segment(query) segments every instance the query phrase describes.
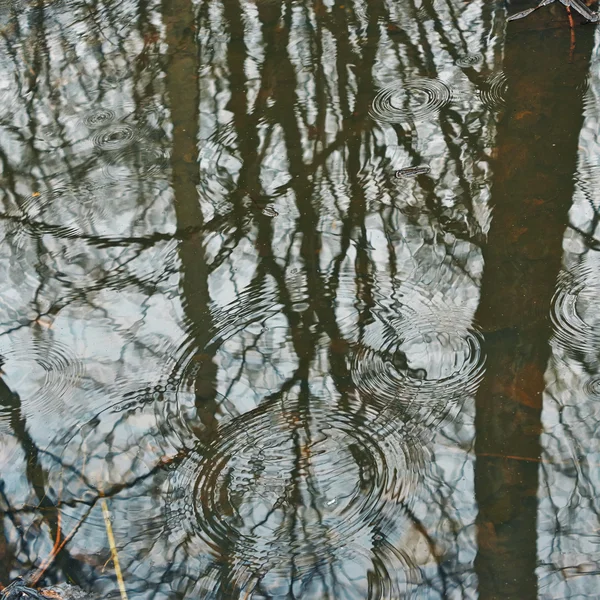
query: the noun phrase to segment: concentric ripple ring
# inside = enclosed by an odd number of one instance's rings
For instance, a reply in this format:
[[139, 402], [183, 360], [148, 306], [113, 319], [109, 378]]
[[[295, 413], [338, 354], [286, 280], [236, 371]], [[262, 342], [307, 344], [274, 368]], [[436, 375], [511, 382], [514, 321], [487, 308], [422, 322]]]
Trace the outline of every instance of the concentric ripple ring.
[[467, 68], [475, 66], [482, 63], [483, 59], [483, 55], [480, 53], [469, 53], [461, 55], [456, 61], [455, 64], [462, 68]]
[[490, 109], [495, 110], [504, 107], [506, 102], [505, 98], [508, 90], [508, 82], [506, 76], [503, 72], [500, 71], [487, 78], [479, 92], [480, 98], [484, 106]]
[[85, 115], [83, 119], [83, 124], [90, 129], [96, 129], [104, 127], [108, 125], [114, 121], [116, 117], [114, 110], [103, 108]]
[[119, 150], [125, 147], [137, 139], [137, 130], [133, 127], [125, 123], [118, 123], [99, 130], [96, 134], [92, 136], [92, 142], [95, 147], [99, 149], [108, 151]]
[[551, 315], [557, 343], [564, 348], [586, 353], [597, 352], [600, 342], [600, 323], [596, 318], [600, 304], [600, 278], [594, 268], [579, 266], [571, 271], [563, 273], [559, 278], [557, 284], [557, 290], [553, 299]]
[[474, 328], [458, 328], [441, 318], [421, 318], [415, 314], [397, 320], [382, 339], [371, 341], [366, 339], [364, 344], [357, 345], [353, 353], [352, 378], [359, 391], [367, 397], [378, 397], [389, 406], [395, 408], [401, 421], [421, 427], [436, 427], [457, 414], [464, 399], [475, 392], [484, 372], [484, 357], [481, 334]]
[[246, 581], [279, 570], [291, 555], [304, 557], [297, 579], [316, 567], [312, 557], [336, 556], [345, 552], [358, 552], [385, 514], [398, 513], [398, 504], [408, 505], [413, 497], [419, 469], [418, 445], [409, 443], [398, 424], [391, 420], [386, 422], [373, 412], [361, 422], [354, 414], [309, 408], [309, 413], [262, 406], [227, 423], [211, 443], [188, 456], [171, 474], [169, 508], [171, 520], [212, 547], [230, 547], [245, 574], [242, 578]]
[[403, 83], [397, 83], [381, 89], [375, 97], [370, 108], [370, 115], [374, 120], [382, 122], [399, 122], [424, 119], [434, 115], [451, 101], [452, 93], [450, 89], [445, 83], [438, 79], [416, 78]]

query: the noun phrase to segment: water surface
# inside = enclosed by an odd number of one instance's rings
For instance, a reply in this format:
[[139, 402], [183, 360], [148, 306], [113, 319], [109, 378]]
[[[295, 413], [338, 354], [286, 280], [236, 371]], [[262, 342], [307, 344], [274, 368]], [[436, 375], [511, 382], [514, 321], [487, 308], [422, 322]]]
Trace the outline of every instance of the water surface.
[[266, 600], [271, 599], [398, 600], [402, 598], [596, 598], [600, 568], [598, 405], [600, 400], [599, 63], [596, 27], [568, 17], [559, 2], [509, 24], [506, 16], [527, 4], [470, 0], [283, 2], [272, 0], [92, 0], [0, 0], [0, 269], [3, 285], [0, 294], [0, 583], [41, 570], [54, 550], [62, 548], [42, 575], [45, 583], [69, 581], [108, 599], [121, 597], [108, 535], [109, 522], [128, 599]]

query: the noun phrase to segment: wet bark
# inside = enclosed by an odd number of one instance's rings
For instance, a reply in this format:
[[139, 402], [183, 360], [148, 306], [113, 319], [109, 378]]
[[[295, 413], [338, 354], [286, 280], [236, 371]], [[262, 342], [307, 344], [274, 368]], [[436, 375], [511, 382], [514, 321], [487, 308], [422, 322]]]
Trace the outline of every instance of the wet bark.
[[595, 28], [576, 19], [576, 47], [569, 63], [572, 36], [564, 6], [557, 4], [539, 10], [522, 20], [508, 23], [504, 64], [509, 87], [507, 108], [499, 122], [493, 191], [493, 221], [484, 253], [485, 267], [477, 319], [484, 331], [487, 360], [486, 376], [476, 397], [476, 456], [475, 487], [479, 513], [477, 520], [478, 552], [475, 565], [479, 581], [479, 596], [482, 600], [499, 598], [524, 600], [537, 598], [537, 544], [536, 525], [542, 403], [545, 371], [550, 352], [550, 307], [562, 256], [562, 241], [573, 196], [573, 174], [576, 166], [578, 137], [583, 120], [581, 87], [587, 75]]

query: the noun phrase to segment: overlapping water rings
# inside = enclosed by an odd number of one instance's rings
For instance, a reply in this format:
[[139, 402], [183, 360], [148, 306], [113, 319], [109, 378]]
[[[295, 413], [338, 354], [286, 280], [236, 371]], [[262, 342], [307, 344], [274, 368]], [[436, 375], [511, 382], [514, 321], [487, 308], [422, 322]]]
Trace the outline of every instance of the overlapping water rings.
[[[156, 230], [164, 231], [169, 225], [165, 210], [169, 205], [170, 190], [167, 185], [155, 180], [141, 182], [134, 179], [124, 179], [119, 181], [84, 181], [77, 185], [59, 183], [54, 188], [34, 192], [22, 200], [20, 210], [32, 224], [59, 238], [65, 238], [87, 235], [107, 238], [127, 234], [152, 236]], [[131, 216], [128, 223], [122, 216], [127, 210]], [[118, 208], [121, 218], [116, 218], [114, 208]], [[144, 221], [135, 217], [144, 212]], [[140, 203], [142, 198], [145, 204]]]
[[557, 343], [564, 348], [584, 353], [598, 353], [600, 346], [600, 278], [596, 270], [586, 265], [580, 265], [571, 270], [562, 273], [557, 282], [557, 289], [553, 298], [551, 316], [554, 327], [554, 336]]
[[[243, 352], [246, 343], [255, 344], [256, 337], [265, 333], [274, 324], [281, 325], [281, 329], [270, 337], [270, 343], [276, 346], [279, 341], [285, 343], [286, 320], [281, 311], [281, 306], [274, 282], [268, 281], [254, 281], [238, 293], [233, 301], [224, 305], [211, 307], [210, 322], [193, 322], [189, 319], [184, 326], [184, 331], [177, 348], [172, 354], [177, 359], [177, 374], [179, 394], [195, 393], [194, 388], [199, 377], [203, 377], [206, 368], [211, 369], [207, 362], [212, 360], [217, 351], [221, 352], [221, 367], [230, 360], [235, 363], [238, 359], [238, 351]], [[286, 373], [288, 368], [282, 359], [277, 365], [278, 373]], [[290, 370], [294, 368], [295, 362], [290, 358], [289, 365]], [[184, 309], [187, 309], [188, 299], [183, 296]], [[276, 336], [281, 332], [281, 338]]]
[[357, 405], [347, 412], [319, 407], [319, 402], [310, 398], [305, 409], [286, 410], [279, 404], [262, 405], [224, 425], [214, 440], [188, 456], [171, 474], [168, 521], [173, 528], [182, 528], [187, 533], [174, 536], [208, 552], [228, 553], [230, 588], [250, 590], [258, 580], [275, 596], [282, 582], [291, 582], [290, 569], [295, 568], [293, 581], [308, 582], [320, 565], [356, 561], [360, 554], [369, 554], [373, 537], [402, 520], [402, 508], [409, 508], [422, 462], [422, 449], [416, 441], [405, 438], [401, 427], [378, 410], [364, 405], [362, 414], [356, 411]]
[[92, 224], [95, 220], [102, 220], [106, 215], [106, 208], [105, 203], [97, 201], [97, 195], [100, 187], [92, 184], [83, 184], [79, 186], [58, 184], [55, 188], [33, 193], [23, 198], [21, 205], [21, 210], [32, 222], [36, 222], [52, 231], [56, 235], [60, 237], [67, 237], [78, 234], [88, 222]]
[[127, 148], [144, 138], [145, 131], [148, 127], [143, 116], [148, 111], [148, 107], [140, 107], [141, 118], [142, 122], [131, 122], [130, 116], [136, 113], [134, 103], [124, 101], [120, 101], [107, 106], [97, 107], [81, 115], [74, 115], [80, 124], [90, 132], [87, 136], [93, 147], [97, 150], [108, 155]]
[[157, 144], [145, 143], [143, 144], [128, 144], [123, 148], [109, 153], [107, 161], [102, 170], [106, 178], [116, 181], [120, 181], [132, 177], [145, 179], [168, 176], [170, 165], [170, 152]]
[[396, 83], [381, 89], [374, 98], [370, 110], [370, 115], [374, 120], [382, 122], [401, 122], [417, 120], [422, 120], [434, 115], [451, 101], [452, 93], [449, 87], [440, 79], [416, 78], [409, 80], [405, 83]]
[[229, 339], [237, 333], [256, 323], [262, 323], [280, 313], [281, 305], [276, 286], [273, 281], [267, 280], [265, 281], [257, 281], [250, 284], [238, 294], [235, 300], [214, 310], [212, 316], [211, 341], [219, 343]]
[[503, 108], [506, 103], [506, 95], [508, 91], [508, 82], [506, 76], [503, 72], [499, 71], [489, 76], [484, 82], [479, 92], [479, 94], [482, 104], [486, 107], [492, 110], [497, 110]]
[[363, 343], [356, 345], [353, 351], [352, 376], [356, 387], [367, 397], [379, 397], [396, 410], [399, 419], [418, 428], [438, 426], [446, 420], [456, 417], [464, 400], [475, 392], [483, 375], [484, 363], [481, 334], [475, 329], [453, 320], [451, 310], [448, 315], [428, 313], [422, 314], [405, 307], [405, 314], [393, 320], [383, 333], [366, 337]]

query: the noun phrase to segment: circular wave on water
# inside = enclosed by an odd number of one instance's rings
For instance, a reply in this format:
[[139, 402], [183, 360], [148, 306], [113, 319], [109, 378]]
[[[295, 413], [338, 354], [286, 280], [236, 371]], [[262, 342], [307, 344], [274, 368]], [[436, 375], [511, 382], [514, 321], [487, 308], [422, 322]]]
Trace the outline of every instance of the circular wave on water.
[[[114, 524], [115, 532], [124, 541], [131, 533], [130, 528], [138, 524], [144, 530], [150, 529], [161, 514], [159, 499], [153, 498], [150, 491], [164, 478], [161, 474], [166, 466], [180, 460], [185, 450], [185, 442], [193, 436], [179, 415], [175, 395], [176, 384], [171, 379], [154, 385], [123, 393], [128, 387], [121, 382], [113, 388], [106, 389], [101, 400], [104, 406], [63, 437], [55, 440], [52, 445], [60, 456], [61, 469], [51, 470], [48, 486], [61, 492], [53, 501], [63, 502], [62, 515], [76, 523], [86, 511], [87, 505], [71, 501], [74, 497], [92, 503], [103, 495], [111, 496], [117, 493], [120, 506], [116, 511], [127, 510], [127, 518], [117, 519]], [[95, 510], [85, 517], [85, 528], [102, 531], [105, 527], [101, 510]], [[135, 508], [138, 504], [144, 507], [143, 511]]]
[[461, 327], [450, 319], [431, 314], [426, 319], [409, 309], [404, 316], [394, 320], [381, 336], [366, 338], [365, 343], [356, 345], [353, 353], [352, 370], [353, 380], [359, 391], [369, 397], [378, 397], [397, 410], [400, 419], [416, 426], [437, 426], [457, 413], [463, 400], [475, 392], [483, 374], [484, 358], [482, 347], [482, 337], [478, 331], [469, 327]]
[[374, 120], [382, 122], [400, 122], [414, 120], [422, 120], [434, 115], [451, 101], [452, 93], [449, 87], [439, 79], [416, 78], [403, 83], [396, 83], [381, 89], [374, 98], [370, 110], [370, 115]]
[[24, 215], [32, 225], [39, 227], [43, 232], [51, 233], [58, 238], [65, 238], [89, 235], [98, 238], [113, 238], [121, 235], [134, 236], [152, 236], [155, 232], [168, 230], [172, 225], [168, 217], [171, 204], [172, 193], [167, 184], [155, 179], [140, 182], [134, 179], [125, 179], [118, 181], [87, 181], [78, 185], [60, 184], [53, 188], [35, 192], [22, 199], [19, 211], [13, 210], [16, 216]]
[[164, 177], [168, 176], [170, 165], [170, 153], [165, 149], [157, 145], [145, 145], [131, 144], [122, 149], [110, 153], [106, 164], [102, 166], [102, 171], [106, 178], [113, 181], [121, 181], [133, 177], [143, 178]]
[[113, 124], [98, 130], [93, 134], [91, 139], [94, 147], [102, 151], [111, 151], [120, 150], [128, 146], [137, 140], [139, 133], [138, 129], [126, 123], [121, 122]]
[[482, 53], [476, 52], [478, 53], [467, 53], [460, 56], [458, 58], [455, 62], [456, 65], [462, 68], [467, 68], [472, 67], [478, 65], [482, 63], [484, 58]]
[[506, 97], [508, 90], [508, 82], [506, 76], [503, 72], [499, 71], [489, 76], [484, 82], [482, 86], [479, 90], [479, 94], [482, 104], [489, 109], [496, 110], [503, 108], [506, 103]]
[[96, 129], [104, 127], [111, 124], [116, 119], [116, 115], [115, 111], [107, 108], [101, 108], [85, 114], [81, 122], [89, 129]]
[[308, 584], [321, 565], [352, 564], [361, 555], [370, 557], [375, 537], [389, 534], [388, 528], [408, 527], [403, 520], [403, 508], [410, 506], [422, 462], [418, 443], [403, 436], [401, 425], [385, 420], [378, 412], [363, 408], [363, 413], [314, 409], [311, 398], [305, 407], [294, 411], [282, 410], [279, 404], [264, 405], [231, 421], [222, 427], [212, 442], [192, 453], [172, 471], [169, 484], [168, 521], [174, 529], [184, 529], [192, 546], [209, 548], [217, 554], [226, 553], [229, 561], [228, 589], [250, 591], [258, 581], [274, 595], [292, 580]]
[[559, 345], [565, 348], [583, 352], [587, 354], [597, 352], [600, 342], [600, 278], [595, 270], [588, 266], [581, 265], [570, 271], [562, 273], [557, 282], [557, 288], [552, 303], [551, 317], [554, 327], [555, 338]]
[[52, 339], [3, 339], [0, 343], [0, 356], [2, 377], [11, 392], [18, 395], [22, 403], [26, 404], [28, 411], [43, 414], [64, 414], [64, 407], [72, 397], [85, 374], [84, 364], [69, 346]]
[[583, 389], [587, 396], [594, 398], [600, 399], [600, 377], [592, 377], [584, 382]]
[[209, 345], [220, 344], [230, 339], [236, 334], [249, 329], [253, 325], [264, 322], [280, 313], [281, 307], [276, 286], [271, 280], [252, 282], [236, 296], [236, 299], [228, 304], [213, 308], [211, 316], [212, 323], [210, 340]]
[[37, 222], [51, 229], [56, 235], [64, 237], [77, 234], [79, 230], [85, 230], [86, 221], [92, 223], [107, 217], [106, 202], [99, 201], [98, 196], [102, 186], [90, 184], [84, 184], [78, 186], [68, 185], [59, 185], [53, 189], [36, 192], [23, 198], [20, 209], [33, 222]]

